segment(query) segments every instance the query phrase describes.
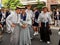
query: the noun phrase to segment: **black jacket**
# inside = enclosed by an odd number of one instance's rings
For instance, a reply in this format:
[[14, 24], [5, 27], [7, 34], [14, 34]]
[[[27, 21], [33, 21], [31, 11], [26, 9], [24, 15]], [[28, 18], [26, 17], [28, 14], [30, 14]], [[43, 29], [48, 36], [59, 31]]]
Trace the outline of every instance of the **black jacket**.
[[55, 10], [54, 15], [54, 19], [57, 20], [58, 20], [58, 17], [60, 21], [60, 11], [57, 19], [57, 14], [56, 16], [57, 12]]
[[6, 19], [10, 14], [10, 12], [8, 11], [6, 11]]

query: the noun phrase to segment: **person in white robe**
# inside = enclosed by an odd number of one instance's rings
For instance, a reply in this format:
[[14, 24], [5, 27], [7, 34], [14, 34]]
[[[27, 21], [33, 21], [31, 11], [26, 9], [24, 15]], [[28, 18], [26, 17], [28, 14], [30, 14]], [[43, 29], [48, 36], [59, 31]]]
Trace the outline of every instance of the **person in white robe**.
[[30, 17], [27, 13], [26, 15], [25, 8], [23, 6], [22, 13], [20, 16], [20, 23], [23, 25], [21, 25], [20, 38], [20, 44], [18, 45], [31, 45], [30, 33], [29, 29], [30, 31], [29, 26], [32, 25]]
[[[34, 17], [34, 14], [32, 10], [31, 9], [31, 5], [27, 5], [27, 8], [25, 12], [28, 14], [26, 15], [29, 15], [31, 20], [31, 24]], [[31, 39], [33, 39], [34, 29], [33, 31], [32, 25], [29, 26], [30, 32]]]
[[12, 45], [18, 45], [19, 41], [19, 37], [20, 29], [20, 8], [18, 7], [17, 6], [15, 12], [11, 13], [12, 14], [8, 16], [6, 20], [7, 26], [7, 30], [8, 28], [11, 32], [10, 43]]

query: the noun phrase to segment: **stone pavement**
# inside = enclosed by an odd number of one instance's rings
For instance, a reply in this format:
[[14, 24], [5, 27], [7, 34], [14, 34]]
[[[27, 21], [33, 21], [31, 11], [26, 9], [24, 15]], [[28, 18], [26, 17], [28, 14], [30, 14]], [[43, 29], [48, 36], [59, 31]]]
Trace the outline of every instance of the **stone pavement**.
[[[59, 40], [60, 36], [58, 34], [58, 29], [53, 29], [56, 28], [55, 26], [52, 30], [51, 40], [51, 44], [49, 45], [58, 45]], [[10, 34], [6, 33], [4, 33], [3, 41], [1, 43], [0, 41], [0, 45], [9, 45], [10, 43], [9, 39], [10, 41]], [[40, 36], [38, 35], [37, 37], [36, 35], [32, 41], [32, 45], [48, 45], [46, 43], [42, 42], [40, 42]]]

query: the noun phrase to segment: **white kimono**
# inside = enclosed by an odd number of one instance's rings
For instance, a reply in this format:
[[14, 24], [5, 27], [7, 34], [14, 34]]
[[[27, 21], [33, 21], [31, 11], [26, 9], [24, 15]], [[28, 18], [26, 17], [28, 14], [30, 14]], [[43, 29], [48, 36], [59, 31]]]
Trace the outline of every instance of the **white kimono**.
[[21, 26], [20, 38], [20, 44], [18, 45], [27, 45], [27, 44], [31, 45], [30, 35], [29, 26], [30, 25], [32, 25], [31, 20], [29, 15], [26, 15], [26, 20], [24, 22], [23, 19], [19, 18], [22, 19], [20, 21], [22, 25], [25, 24], [27, 24], [27, 27], [26, 28], [22, 28]]
[[[28, 15], [29, 15], [31, 20], [31, 24], [32, 22], [33, 17], [34, 19], [34, 14], [32, 10], [30, 10], [26, 9], [27, 16]], [[33, 37], [34, 32], [32, 26], [32, 25], [29, 26], [30, 31], [30, 35], [32, 39]]]
[[31, 10], [26, 9], [25, 13], [26, 12], [32, 19], [33, 15], [33, 11]]
[[[20, 14], [15, 13], [17, 12], [12, 12], [14, 13], [10, 13], [12, 14], [8, 16], [6, 20], [7, 25], [7, 29], [12, 32], [11, 35], [11, 39], [10, 42], [11, 40], [11, 45], [18, 45], [19, 38], [20, 28]], [[16, 26], [15, 27], [11, 27], [11, 26], [13, 22]]]

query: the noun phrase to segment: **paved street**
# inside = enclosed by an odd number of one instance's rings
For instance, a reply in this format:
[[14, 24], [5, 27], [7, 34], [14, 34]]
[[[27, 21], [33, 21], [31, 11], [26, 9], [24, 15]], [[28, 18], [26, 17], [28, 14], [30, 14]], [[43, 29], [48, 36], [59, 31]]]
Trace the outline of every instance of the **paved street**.
[[[49, 45], [58, 45], [59, 38], [58, 31], [59, 30], [52, 30], [53, 34], [51, 36], [51, 44]], [[9, 45], [11, 43], [9, 41], [10, 35], [6, 33], [4, 33], [4, 37], [3, 40], [0, 44], [1, 45]], [[48, 45], [46, 43], [42, 42], [39, 41], [40, 37], [39, 39], [40, 36], [35, 36], [33, 40], [32, 41], [32, 45]]]
[[[49, 45], [58, 45], [59, 38], [58, 31], [56, 30], [52, 30], [53, 34], [52, 36], [51, 34], [51, 44]], [[32, 45], [48, 45], [46, 43], [42, 42], [39, 41], [39, 37], [38, 36], [32, 41]]]

